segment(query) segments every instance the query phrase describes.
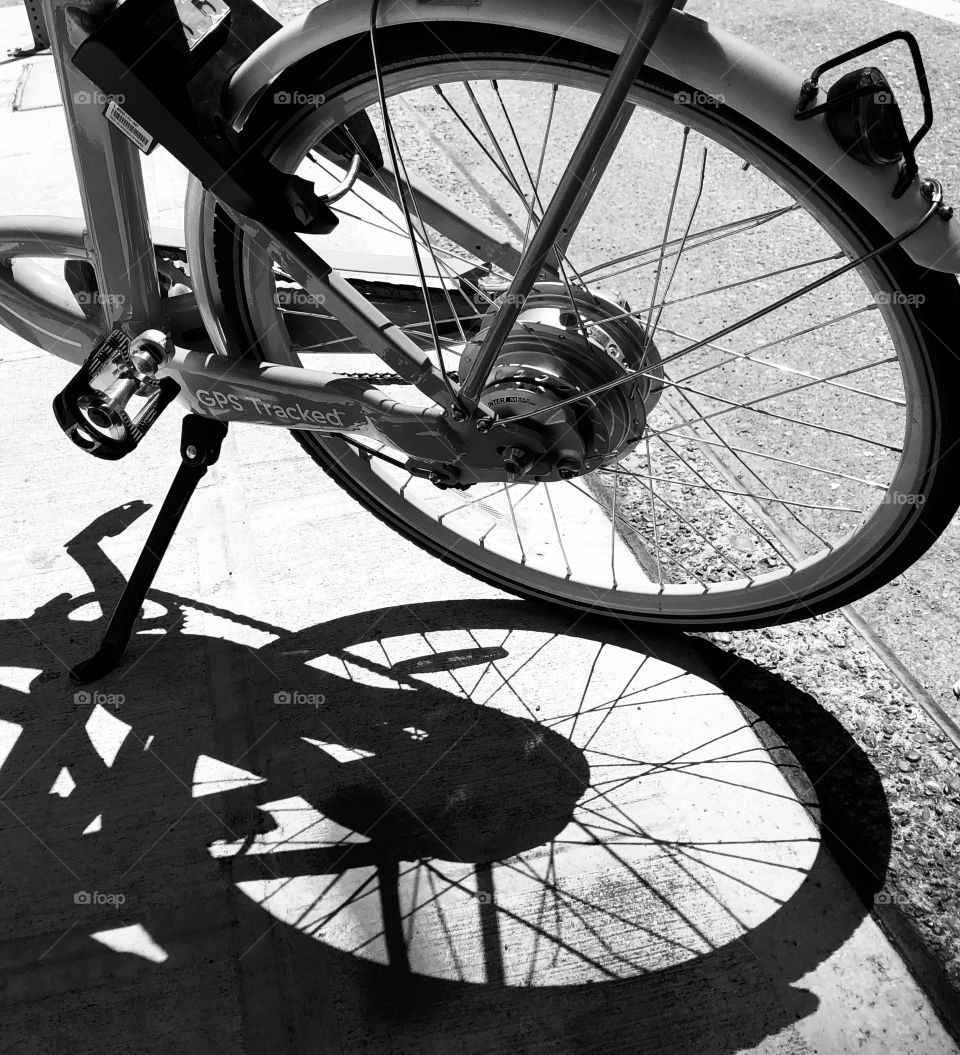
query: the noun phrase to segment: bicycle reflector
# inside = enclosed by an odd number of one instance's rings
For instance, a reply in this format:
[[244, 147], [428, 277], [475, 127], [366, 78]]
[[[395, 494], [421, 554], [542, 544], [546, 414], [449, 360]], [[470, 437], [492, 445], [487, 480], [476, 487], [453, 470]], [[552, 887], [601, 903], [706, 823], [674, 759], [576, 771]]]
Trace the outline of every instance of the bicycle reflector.
[[852, 156], [865, 164], [879, 167], [903, 160], [906, 134], [901, 112], [888, 81], [877, 67], [866, 67], [846, 74], [831, 87], [828, 93], [828, 103], [832, 101], [836, 104], [826, 112], [827, 123], [835, 139]]
[[[803, 84], [795, 115], [795, 120], [807, 120], [822, 114], [833, 137], [849, 156], [862, 163], [876, 168], [899, 163], [900, 171], [892, 196], [899, 199], [919, 173], [914, 153], [916, 147], [933, 125], [932, 103], [917, 40], [909, 33], [896, 31], [840, 55], [817, 67]], [[910, 49], [924, 106], [924, 123], [912, 138], [907, 133], [900, 108], [888, 80], [876, 66], [868, 66], [853, 70], [841, 76], [829, 89], [825, 103], [812, 106], [820, 91], [819, 79], [825, 72], [895, 40], [903, 40]]]

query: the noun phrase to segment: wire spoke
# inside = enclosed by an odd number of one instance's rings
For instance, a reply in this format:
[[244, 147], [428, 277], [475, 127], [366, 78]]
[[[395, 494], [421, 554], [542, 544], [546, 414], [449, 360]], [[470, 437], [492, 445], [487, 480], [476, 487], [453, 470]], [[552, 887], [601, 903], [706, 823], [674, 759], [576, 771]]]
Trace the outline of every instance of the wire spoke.
[[887, 485], [879, 482], [803, 462], [793, 459], [772, 455], [766, 452], [739, 447], [706, 439], [698, 436], [690, 436], [677, 434], [674, 438], [682, 441], [702, 444], [714, 447], [722, 447], [731, 452], [750, 457], [754, 457], [818, 473], [827, 476], [859, 484], [886, 491]]
[[746, 410], [779, 420], [826, 432], [885, 449], [898, 454], [902, 453], [902, 448], [853, 433], [817, 423], [795, 418], [764, 409], [758, 409], [757, 404], [767, 401], [788, 396], [800, 391], [866, 370], [898, 361], [895, 356], [846, 370], [824, 378], [814, 378], [800, 385], [764, 394], [746, 402], [731, 400], [721, 396], [676, 383], [674, 387], [696, 395], [727, 404], [727, 408], [682, 421], [668, 428], [653, 431], [654, 435], [661, 437], [682, 428], [702, 423], [739, 410]]
[[[800, 208], [798, 203], [756, 215], [692, 233], [690, 237], [690, 248], [699, 248], [756, 228]], [[601, 283], [640, 267], [652, 266], [657, 260], [644, 260], [629, 267], [597, 278], [598, 273], [607, 268], [654, 253], [659, 253], [661, 245], [657, 244], [595, 266], [583, 271], [583, 278], [592, 278]], [[679, 244], [680, 239], [676, 239], [668, 243], [668, 247], [672, 249]]]
[[[686, 517], [671, 503], [661, 495], [656, 495], [656, 500], [672, 513], [682, 524], [698, 537], [708, 546], [723, 560], [742, 576], [752, 581], [752, 576], [713, 542], [705, 533]], [[650, 487], [641, 480], [641, 486]]]
[[[380, 0], [373, 0], [370, 16], [369, 36], [380, 107], [384, 128], [384, 133], [395, 176], [397, 196], [403, 212], [411, 247], [415, 260], [442, 381], [452, 405], [457, 406], [458, 400], [449, 378], [440, 345], [439, 333], [423, 266], [413, 221], [413, 212], [421, 231], [425, 231], [416, 195], [411, 191], [409, 196], [412, 209], [407, 204], [403, 187], [411, 188], [408, 172], [390, 118], [377, 45], [377, 18], [379, 11]], [[427, 239], [427, 245], [436, 273], [440, 273], [439, 266]]]
[[[671, 271], [664, 294], [665, 300], [668, 295], [679, 266], [688, 241], [690, 231], [702, 197], [706, 174], [707, 150], [703, 149], [701, 168], [697, 193], [686, 227], [676, 254], [676, 258]], [[652, 343], [657, 331], [665, 306], [661, 304], [652, 325], [648, 329], [645, 341], [644, 359], [646, 354], [646, 350]], [[685, 139], [687, 130], [685, 128]]]
[[[682, 561], [672, 553], [667, 552], [665, 556], [673, 563], [680, 567], [689, 578], [696, 579], [706, 592], [707, 584], [701, 579]], [[605, 512], [609, 512], [608, 508], [594, 496], [579, 486], [574, 479], [566, 483], [579, 493], [590, 500]], [[634, 525], [620, 517], [618, 517], [620, 525], [639, 538], [642, 546], [644, 541]]]
[[[652, 483], [647, 493], [650, 505], [650, 517], [653, 529], [655, 555], [657, 567], [658, 582], [662, 583], [662, 570], [660, 553], [658, 520], [654, 493]], [[652, 467], [649, 437], [645, 437], [645, 448], [648, 476], [652, 478]]]
[[[704, 490], [714, 493], [728, 495], [734, 497], [749, 498], [762, 503], [775, 503], [780, 505], [811, 509], [817, 511], [863, 513], [863, 511], [855, 507], [815, 504], [755, 494], [750, 492], [733, 490], [706, 483], [692, 483], [687, 481], [675, 480], [669, 477], [652, 475], [652, 468], [646, 475], [627, 470], [620, 469], [622, 473], [627, 476], [689, 490]], [[602, 469], [600, 473], [609, 473], [610, 469]]]
[[[721, 449], [731, 456], [734, 463], [738, 464], [770, 494], [775, 495], [774, 488], [762, 478], [756, 468], [750, 465], [732, 448], [730, 444], [718, 431], [712, 422], [706, 422], [706, 428], [719, 442]], [[732, 467], [728, 466], [721, 456], [708, 447], [704, 454], [712, 460], [720, 473], [740, 484], [739, 478]], [[828, 549], [831, 548], [825, 539], [802, 520], [794, 508], [788, 506], [784, 507], [791, 519], [808, 532]], [[679, 397], [683, 402], [699, 415], [703, 414], [688, 393], [680, 390]]]
[[[714, 491], [720, 498], [724, 505], [732, 511], [738, 519], [745, 524], [790, 567], [795, 567], [791, 561], [776, 543], [766, 536], [739, 510], [719, 491]], [[701, 472], [679, 454], [667, 441], [663, 441], [668, 450], [691, 472], [705, 484], [706, 480]]]
[[611, 573], [613, 588], [617, 589], [616, 562], [617, 516], [617, 504], [619, 488], [619, 459], [614, 464], [613, 474], [614, 480], [611, 522]]
[[[756, 358], [757, 353], [820, 330], [835, 323], [847, 320], [863, 313], [876, 310], [876, 306], [868, 305], [831, 319], [764, 343], [749, 352], [744, 353], [713, 343], [708, 346], [727, 355], [728, 359], [701, 369], [678, 379], [679, 382], [685, 382], [713, 371], [736, 361], [748, 361], [777, 371], [815, 380], [817, 375], [770, 360]], [[830, 386], [853, 394], [883, 401], [901, 407], [906, 405], [904, 400], [831, 382]], [[691, 336], [663, 327], [663, 331], [683, 340], [694, 340]]]
[[566, 578], [570, 579], [572, 575], [572, 571], [563, 541], [559, 526], [555, 508], [552, 499], [550, 486], [546, 485], [544, 489], [549, 507], [553, 524], [557, 537], [558, 544], [560, 548], [566, 571]]
[[[548, 145], [554, 119], [559, 86], [554, 84], [551, 92], [549, 109], [538, 164], [536, 177], [533, 181], [533, 197], [539, 201], [539, 189], [544, 167]], [[531, 202], [524, 233], [523, 246], [523, 252], [526, 252], [533, 221], [533, 203]]]
[[[722, 292], [751, 285], [786, 274], [843, 258], [844, 254], [840, 252], [827, 256], [770, 270], [761, 274], [716, 286], [667, 301], [663, 301], [650, 307], [609, 316], [600, 322], [587, 323], [590, 329], [625, 319], [634, 318], [638, 319], [645, 315], [649, 316], [655, 310], [659, 311], [663, 309], [686, 303]], [[665, 332], [673, 333], [664, 327]], [[689, 336], [688, 340], [695, 339]]]
[[[648, 318], [652, 316], [657, 299], [663, 268], [664, 261], [678, 193], [690, 130], [686, 125], [682, 133], [681, 147], [665, 223], [663, 238], [661, 242], [648, 313]], [[678, 260], [689, 233], [689, 223], [676, 253]], [[644, 352], [652, 337], [649, 333], [645, 340], [645, 347]]]
[[[509, 507], [514, 530], [521, 553], [521, 564], [526, 565], [526, 554], [520, 534], [519, 527], [517, 521], [515, 508], [510, 493], [510, 488], [512, 485], [508, 483], [504, 487], [504, 491]], [[534, 488], [531, 488], [523, 497], [531, 493]]]
[[[528, 181], [531, 187], [531, 198], [527, 221], [527, 233], [534, 216], [534, 204], [538, 205], [541, 216], [546, 213], [538, 191], [539, 175], [534, 179], [513, 123], [499, 89], [498, 81], [491, 82], [518, 153]], [[565, 255], [557, 252], [557, 260], [559, 269], [572, 309], [576, 315], [580, 332], [586, 338], [586, 327], [567, 272], [568, 268], [577, 274]], [[581, 278], [580, 285], [585, 285]]]

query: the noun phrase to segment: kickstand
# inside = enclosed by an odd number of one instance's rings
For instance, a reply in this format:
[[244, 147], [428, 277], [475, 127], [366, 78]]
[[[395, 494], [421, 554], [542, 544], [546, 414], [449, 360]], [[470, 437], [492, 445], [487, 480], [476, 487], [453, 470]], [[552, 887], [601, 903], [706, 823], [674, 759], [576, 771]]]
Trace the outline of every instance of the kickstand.
[[77, 684], [85, 684], [99, 679], [114, 669], [123, 656], [150, 586], [190, 499], [208, 467], [218, 460], [222, 442], [227, 432], [227, 424], [208, 418], [190, 414], [183, 418], [181, 440], [181, 464], [160, 509], [143, 550], [117, 604], [98, 650], [92, 657], [77, 664], [70, 672], [71, 680]]

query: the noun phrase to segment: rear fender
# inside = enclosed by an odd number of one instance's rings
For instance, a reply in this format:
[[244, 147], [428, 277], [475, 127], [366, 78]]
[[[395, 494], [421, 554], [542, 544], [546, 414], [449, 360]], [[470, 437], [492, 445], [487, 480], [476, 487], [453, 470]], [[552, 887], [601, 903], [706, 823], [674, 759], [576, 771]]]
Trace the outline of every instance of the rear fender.
[[[897, 177], [896, 166], [872, 169], [848, 157], [832, 137], [822, 116], [799, 123], [793, 117], [804, 76], [748, 43], [680, 10], [673, 10], [655, 44], [648, 64], [664, 73], [720, 101], [783, 141], [862, 204], [893, 237], [913, 227], [930, 207], [916, 181], [899, 200], [891, 195]], [[585, 10], [581, 0], [476, 0], [472, 4], [459, 0], [381, 0], [379, 23], [383, 27], [412, 23], [462, 21], [551, 33], [617, 54], [623, 47], [625, 27], [635, 22], [638, 8], [635, 0], [606, 0]], [[285, 70], [325, 46], [369, 32], [369, 6], [352, 0], [327, 0], [284, 28], [253, 52], [233, 75], [227, 94], [227, 117], [240, 129], [261, 95]], [[934, 217], [902, 243], [906, 252], [921, 268], [952, 273], [960, 272], [960, 220]]]

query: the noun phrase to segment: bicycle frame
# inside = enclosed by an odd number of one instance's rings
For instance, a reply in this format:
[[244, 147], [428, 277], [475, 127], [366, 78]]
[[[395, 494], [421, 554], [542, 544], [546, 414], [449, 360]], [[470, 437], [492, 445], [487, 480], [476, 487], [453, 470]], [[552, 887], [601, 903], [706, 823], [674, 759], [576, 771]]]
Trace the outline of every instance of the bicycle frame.
[[[237, 215], [251, 237], [366, 347], [437, 405], [427, 410], [399, 404], [372, 386], [300, 367], [253, 364], [234, 349], [230, 359], [180, 347], [160, 372], [181, 384], [180, 397], [194, 413], [222, 420], [326, 432], [356, 432], [384, 440], [425, 464], [471, 466], [470, 481], [502, 477], [503, 431], [494, 440], [465, 421], [459, 386], [448, 380], [425, 352], [295, 235]], [[93, 343], [117, 327], [130, 337], [149, 329], [171, 328], [164, 314], [137, 147], [102, 115], [107, 99], [71, 61], [86, 36], [113, 7], [93, 0], [69, 4], [64, 0], [42, 0], [80, 187], [85, 230], [38, 220], [36, 229], [0, 232], [0, 257], [61, 254], [88, 259], [95, 269], [105, 328], [103, 333], [74, 313], [53, 310], [45, 281], [34, 272], [31, 282], [17, 284], [5, 275], [0, 283], [0, 309], [32, 329], [46, 321], [51, 331], [66, 324], [77, 336], [59, 340], [49, 331], [46, 349], [74, 363], [82, 362]], [[616, 125], [624, 100], [674, 0], [647, 0], [608, 89], [602, 93], [577, 155], [582, 164], [570, 168], [562, 203], [582, 213], [590, 194], [582, 189], [588, 159], [597, 156]], [[568, 210], [557, 208], [543, 223], [526, 262], [521, 261], [514, 284], [517, 297], [525, 296], [542, 270]], [[464, 401], [469, 410], [486, 415], [478, 396], [496, 348], [491, 347], [464, 386], [472, 393]]]

